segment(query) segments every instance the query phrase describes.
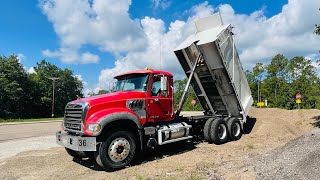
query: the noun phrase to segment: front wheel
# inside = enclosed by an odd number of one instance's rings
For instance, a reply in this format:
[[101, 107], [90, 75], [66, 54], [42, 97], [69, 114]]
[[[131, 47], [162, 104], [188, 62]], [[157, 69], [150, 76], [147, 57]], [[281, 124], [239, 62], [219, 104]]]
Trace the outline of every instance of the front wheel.
[[136, 137], [133, 133], [129, 131], [128, 131], [121, 130], [110, 133], [106, 136], [108, 138], [103, 142], [101, 143], [100, 147], [96, 153], [95, 154], [95, 158], [98, 165], [104, 169], [108, 171], [111, 171], [124, 168], [125, 167], [130, 164], [136, 152], [136, 146], [137, 142]]

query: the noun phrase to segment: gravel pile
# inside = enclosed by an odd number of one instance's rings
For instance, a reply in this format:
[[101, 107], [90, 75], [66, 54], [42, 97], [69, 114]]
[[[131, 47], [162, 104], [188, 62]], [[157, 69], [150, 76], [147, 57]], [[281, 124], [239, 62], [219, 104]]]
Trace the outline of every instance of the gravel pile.
[[320, 179], [320, 129], [316, 129], [288, 143], [284, 146], [276, 149], [272, 151], [266, 155], [258, 159], [255, 163], [255, 168], [257, 179], [309, 179]]

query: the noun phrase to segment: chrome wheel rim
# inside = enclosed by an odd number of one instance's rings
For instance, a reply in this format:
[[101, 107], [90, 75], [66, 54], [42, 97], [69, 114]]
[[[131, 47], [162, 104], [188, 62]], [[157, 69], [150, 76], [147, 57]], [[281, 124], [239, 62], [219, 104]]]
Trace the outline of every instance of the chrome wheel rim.
[[220, 140], [222, 140], [226, 138], [227, 134], [227, 129], [225, 124], [220, 124], [218, 127], [218, 136]]
[[240, 128], [241, 130], [240, 125], [239, 123], [235, 123], [233, 127], [233, 131], [232, 129], [233, 133], [233, 135], [236, 137], [240, 135]]
[[119, 162], [125, 160], [128, 156], [130, 152], [130, 144], [128, 140], [124, 138], [117, 138], [113, 140], [109, 146], [108, 151], [108, 155], [111, 160], [115, 162]]

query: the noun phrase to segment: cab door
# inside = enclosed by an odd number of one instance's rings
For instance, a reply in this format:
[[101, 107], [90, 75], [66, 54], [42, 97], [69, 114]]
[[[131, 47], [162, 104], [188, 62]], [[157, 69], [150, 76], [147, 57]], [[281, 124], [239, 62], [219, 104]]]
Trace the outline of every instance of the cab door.
[[[170, 77], [162, 75], [153, 75], [152, 77], [151, 75], [151, 80], [148, 92], [147, 100], [148, 122], [160, 122], [173, 120], [173, 99], [172, 82], [172, 77]], [[165, 90], [161, 90], [161, 77], [163, 77], [167, 81]]]

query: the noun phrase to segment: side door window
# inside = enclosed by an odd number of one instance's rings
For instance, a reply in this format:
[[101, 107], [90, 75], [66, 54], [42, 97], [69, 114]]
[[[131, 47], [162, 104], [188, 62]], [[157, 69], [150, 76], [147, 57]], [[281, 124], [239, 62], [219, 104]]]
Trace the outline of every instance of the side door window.
[[161, 88], [160, 90], [161, 86], [161, 81], [159, 77], [154, 77], [154, 80], [152, 86], [151, 92], [151, 96], [159, 96], [161, 93]]

